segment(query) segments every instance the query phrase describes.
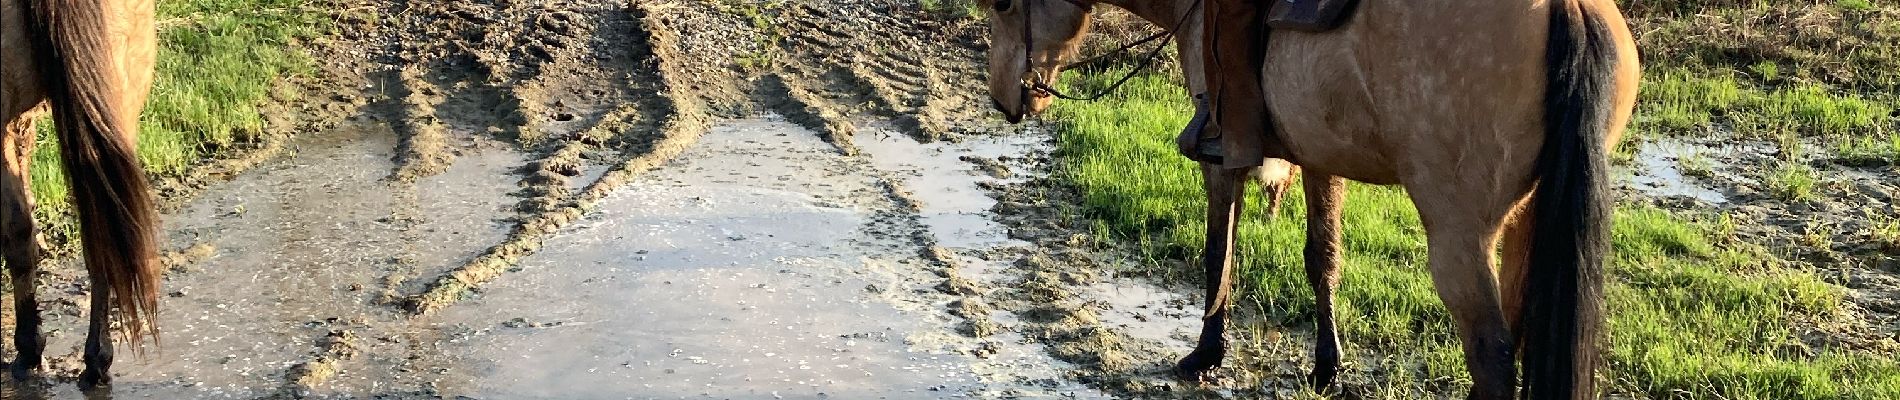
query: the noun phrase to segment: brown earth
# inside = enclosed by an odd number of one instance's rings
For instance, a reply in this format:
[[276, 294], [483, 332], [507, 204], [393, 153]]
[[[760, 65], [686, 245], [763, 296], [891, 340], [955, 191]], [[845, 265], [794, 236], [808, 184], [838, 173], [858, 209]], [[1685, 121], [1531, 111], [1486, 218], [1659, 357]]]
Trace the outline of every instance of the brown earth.
[[[165, 186], [169, 271], [160, 321], [164, 341], [141, 358], [123, 352], [111, 395], [171, 398], [502, 398], [660, 396], [1102, 397], [1129, 387], [1126, 369], [1177, 358], [1189, 301], [1169, 291], [1035, 268], [1055, 249], [1011, 237], [995, 211], [992, 189], [1022, 184], [1046, 171], [1046, 134], [1002, 129], [986, 115], [981, 66], [983, 27], [968, 19], [940, 20], [909, 1], [487, 1], [335, 0], [333, 35], [307, 45], [322, 73], [287, 83], [271, 113], [268, 139]], [[52, 356], [43, 381], [8, 388], [8, 398], [74, 398], [85, 302], [82, 271], [67, 260], [51, 262], [40, 279]], [[1020, 287], [1055, 287], [1053, 278], [1091, 287], [1063, 293], [1023, 292]], [[1119, 290], [1144, 293], [1155, 302], [1108, 305]], [[1153, 373], [1143, 387], [1170, 386]], [[1148, 331], [1144, 338], [1122, 337], [1121, 330]], [[738, 290], [722, 281], [752, 280]]]
[[[1298, 391], [1308, 349], [1299, 332], [1236, 330], [1234, 355], [1216, 383], [1174, 381], [1166, 369], [1190, 348], [1200, 304], [1195, 291], [1122, 276], [1128, 252], [1085, 235], [1074, 192], [1050, 180], [1049, 135], [1039, 127], [1003, 128], [986, 112], [981, 21], [930, 14], [906, 0], [777, 1], [659, 0], [626, 2], [333, 0], [335, 35], [308, 46], [323, 74], [289, 83], [272, 109], [269, 140], [228, 159], [208, 162], [194, 178], [165, 183], [170, 267], [161, 319], [165, 343], [142, 359], [123, 353], [113, 394], [128, 397], [203, 398], [926, 397], [1144, 397], [1285, 396]], [[1744, 224], [1738, 235], [1780, 244], [1804, 257], [1868, 260], [1834, 280], [1854, 290], [1855, 310], [1890, 333], [1900, 327], [1897, 249], [1863, 239], [1874, 216], [1854, 202], [1895, 207], [1895, 170], [1821, 164], [1850, 178], [1826, 186], [1813, 204], [1768, 201], [1755, 182], [1760, 153], [1724, 152], [1715, 177], [1675, 179], [1723, 196], [1721, 205], [1667, 193], [1633, 191], [1672, 207], [1730, 209]], [[77, 266], [59, 260], [40, 277], [52, 348], [48, 381], [8, 393], [8, 398], [74, 398], [86, 292]], [[1827, 246], [1799, 246], [1817, 212], [1833, 221]], [[1107, 23], [1111, 37], [1140, 37], [1146, 30]], [[1863, 343], [1881, 343], [1878, 330], [1840, 333]]]

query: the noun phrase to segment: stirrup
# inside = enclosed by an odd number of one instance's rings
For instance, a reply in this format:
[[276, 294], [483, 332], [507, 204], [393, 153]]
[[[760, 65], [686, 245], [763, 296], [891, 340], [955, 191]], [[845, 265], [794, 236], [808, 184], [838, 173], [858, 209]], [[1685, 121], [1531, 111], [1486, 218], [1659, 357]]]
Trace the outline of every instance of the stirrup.
[[1211, 117], [1210, 107], [1205, 95], [1195, 95], [1195, 114], [1176, 139], [1177, 151], [1185, 157], [1203, 163], [1222, 164], [1223, 155], [1220, 138], [1207, 138], [1202, 135], [1206, 130]]

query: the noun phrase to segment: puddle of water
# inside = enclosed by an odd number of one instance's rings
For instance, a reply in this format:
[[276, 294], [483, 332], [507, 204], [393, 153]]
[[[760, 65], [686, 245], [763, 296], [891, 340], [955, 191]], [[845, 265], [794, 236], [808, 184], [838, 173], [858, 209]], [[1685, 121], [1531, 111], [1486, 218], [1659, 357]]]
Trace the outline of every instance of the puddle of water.
[[541, 251], [522, 262], [522, 270], [484, 289], [480, 297], [437, 316], [443, 328], [466, 327], [468, 334], [441, 345], [460, 367], [440, 383], [443, 394], [487, 398], [555, 398], [638, 394], [650, 396], [893, 398], [948, 397], [984, 387], [967, 357], [914, 350], [907, 341], [913, 333], [933, 328], [864, 290], [869, 285], [894, 286], [862, 271], [866, 252], [851, 243], [868, 240], [860, 230], [871, 214], [849, 203], [874, 191], [872, 183], [812, 132], [781, 122], [748, 119], [717, 127], [683, 156], [602, 201], [595, 216], [549, 239]]
[[867, 129], [855, 138], [855, 142], [879, 169], [892, 172], [922, 205], [921, 217], [941, 246], [955, 248], [1013, 247], [1028, 244], [1008, 237], [1007, 229], [988, 215], [996, 202], [979, 184], [985, 182], [1013, 183], [1022, 181], [1024, 171], [1011, 170], [1007, 177], [995, 177], [976, 164], [966, 161], [964, 157], [980, 157], [994, 160], [1005, 157], [1020, 158], [1048, 145], [1037, 135], [1011, 135], [974, 137], [960, 142], [920, 143], [900, 134], [883, 130]]
[[[392, 169], [396, 136], [385, 127], [366, 123], [347, 123], [331, 131], [292, 141], [293, 156], [266, 163], [206, 192], [164, 220], [173, 249], [201, 243], [216, 247], [216, 255], [166, 279], [159, 324], [163, 329], [163, 347], [141, 359], [125, 354], [114, 370], [118, 397], [185, 398], [248, 398], [277, 393], [289, 368], [306, 360], [331, 327], [340, 321], [390, 315], [394, 309], [380, 303], [384, 277], [403, 268], [446, 269], [501, 238], [505, 228], [491, 219], [511, 204], [514, 176], [507, 172], [521, 164], [523, 157], [492, 145], [469, 150], [444, 174], [419, 181], [409, 197], [385, 179]], [[52, 355], [78, 347], [84, 323], [75, 315], [61, 315], [48, 326], [69, 333], [53, 335]], [[53, 398], [74, 398], [69, 385], [60, 385]]]
[[[957, 274], [988, 287], [1004, 287], [1016, 284], [1006, 260], [990, 260], [979, 255], [1003, 249], [1032, 247], [1031, 243], [1009, 238], [1007, 229], [991, 211], [996, 203], [982, 183], [1019, 183], [1029, 179], [1041, 169], [1026, 163], [1032, 154], [1048, 150], [1047, 135], [1033, 131], [1019, 134], [969, 137], [960, 142], [920, 143], [900, 134], [869, 129], [857, 136], [855, 142], [880, 170], [890, 171], [920, 201], [922, 220], [940, 246], [952, 249], [960, 265]], [[1181, 302], [1181, 296], [1141, 281], [1121, 280], [1081, 288], [1083, 298], [1092, 299], [1105, 326], [1117, 328], [1133, 337], [1169, 343], [1186, 343], [1175, 335], [1195, 313], [1190, 302]], [[1036, 341], [1006, 330], [988, 338], [996, 352], [980, 367], [990, 374], [1034, 380], [1018, 365], [1048, 365], [1059, 371], [1074, 369], [1070, 364], [1051, 358]], [[1107, 396], [1065, 381], [1047, 386], [1068, 395], [1103, 397]], [[997, 310], [989, 318], [1004, 326], [1022, 326], [1019, 317], [1007, 311]], [[1009, 172], [1000, 177], [988, 171], [994, 167], [973, 161], [977, 158], [995, 160]]]
[[1679, 161], [1686, 158], [1698, 158], [1707, 160], [1711, 167], [1718, 167], [1714, 153], [1722, 151], [1675, 139], [1660, 139], [1643, 143], [1635, 154], [1635, 164], [1629, 168], [1630, 186], [1650, 196], [1663, 197], [1687, 197], [1711, 204], [1722, 204], [1729, 201], [1721, 191], [1710, 188], [1693, 178], [1685, 176]]

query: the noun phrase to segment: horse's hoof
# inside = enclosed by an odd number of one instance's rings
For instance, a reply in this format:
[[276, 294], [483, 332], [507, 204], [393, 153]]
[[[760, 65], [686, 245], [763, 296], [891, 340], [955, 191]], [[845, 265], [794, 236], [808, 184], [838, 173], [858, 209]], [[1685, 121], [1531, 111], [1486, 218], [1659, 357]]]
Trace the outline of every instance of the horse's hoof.
[[1307, 383], [1316, 391], [1330, 387], [1337, 375], [1338, 371], [1336, 368], [1315, 367], [1314, 371], [1308, 376]]
[[97, 371], [89, 368], [82, 372], [78, 382], [79, 387], [84, 391], [90, 391], [107, 387], [111, 385], [111, 379], [109, 375], [100, 373]]
[[1220, 365], [1224, 356], [1224, 348], [1215, 349], [1197, 350], [1182, 359], [1177, 365], [1175, 371], [1177, 377], [1186, 380], [1202, 380], [1206, 378], [1209, 372]]
[[33, 377], [33, 369], [22, 362], [15, 362], [8, 366], [9, 373], [13, 381], [18, 382], [26, 382]]

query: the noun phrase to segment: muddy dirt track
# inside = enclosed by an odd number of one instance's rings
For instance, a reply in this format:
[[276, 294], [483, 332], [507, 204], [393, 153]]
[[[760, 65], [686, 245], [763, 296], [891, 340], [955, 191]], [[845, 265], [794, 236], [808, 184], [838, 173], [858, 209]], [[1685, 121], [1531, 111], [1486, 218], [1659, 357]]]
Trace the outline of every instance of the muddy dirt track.
[[[1046, 172], [1047, 134], [985, 122], [979, 25], [943, 26], [920, 15], [914, 4], [884, 0], [753, 2], [670, 1], [345, 1], [336, 4], [339, 36], [310, 45], [323, 70], [271, 111], [277, 140], [220, 165], [228, 173], [168, 184], [162, 347], [139, 358], [123, 352], [111, 398], [780, 398], [1104, 397], [1103, 388], [1169, 386], [1161, 371], [1184, 350], [1195, 303], [1171, 290], [1108, 282], [1089, 270], [1086, 252], [1062, 246], [1062, 231], [1035, 217], [1032, 194], [1000, 189]], [[48, 268], [41, 291], [47, 299], [50, 383], [10, 388], [6, 398], [80, 398], [70, 381], [77, 375], [85, 298], [78, 268], [64, 264]], [[1006, 222], [993, 213], [999, 199], [1023, 213]], [[1104, 379], [1107, 371], [1135, 371], [1149, 377]]]
[[[320, 75], [300, 78], [270, 111], [272, 140], [231, 159], [215, 161], [197, 178], [164, 183], [167, 275], [161, 307], [162, 346], [141, 357], [122, 349], [110, 398], [196, 399], [335, 398], [438, 399], [671, 398], [923, 398], [1286, 397], [1301, 387], [1310, 343], [1297, 329], [1263, 339], [1232, 331], [1235, 347], [1220, 381], [1189, 385], [1168, 375], [1172, 362], [1189, 351], [1201, 301], [1189, 291], [1115, 277], [1120, 253], [1075, 234], [1091, 227], [1073, 219], [1074, 194], [1048, 185], [1050, 135], [1035, 124], [1001, 127], [986, 106], [981, 22], [950, 23], [923, 15], [914, 1], [528, 0], [332, 0], [336, 35], [304, 46], [322, 63]], [[82, 269], [65, 260], [43, 269], [41, 292], [48, 321], [48, 383], [5, 386], [3, 398], [75, 399], [86, 300]], [[1761, 196], [1691, 185], [1671, 174], [1669, 142], [1639, 152], [1636, 192], [1697, 207]], [[1857, 272], [1846, 284], [1877, 326], [1895, 326], [1895, 274]], [[1741, 207], [1740, 217], [1794, 223], [1815, 210]], [[1872, 179], [1859, 191], [1879, 196], [1865, 204], [1894, 204], [1891, 180]], [[1345, 386], [1371, 386], [1372, 373], [1341, 377]], [[1823, 209], [1830, 217], [1863, 210], [1842, 205]]]

